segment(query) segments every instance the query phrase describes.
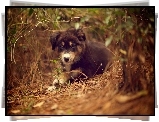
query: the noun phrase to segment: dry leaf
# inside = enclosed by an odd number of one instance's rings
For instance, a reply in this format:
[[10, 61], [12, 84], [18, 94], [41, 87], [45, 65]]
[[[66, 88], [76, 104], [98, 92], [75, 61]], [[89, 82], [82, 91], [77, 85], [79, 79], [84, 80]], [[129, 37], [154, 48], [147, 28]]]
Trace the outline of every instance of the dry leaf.
[[20, 112], [20, 110], [12, 110], [11, 112], [15, 114]]
[[58, 110], [57, 113], [57, 115], [63, 115], [65, 112], [62, 110]]
[[44, 90], [43, 89], [42, 83], [40, 86], [40, 91]]
[[43, 105], [44, 101], [43, 101], [41, 102], [40, 102], [36, 104], [33, 106], [34, 108], [37, 107], [41, 107]]
[[55, 104], [51, 107], [51, 110], [53, 110], [57, 108], [58, 106], [59, 105]]
[[128, 53], [124, 50], [120, 49], [119, 51], [123, 54], [126, 55]]
[[139, 60], [143, 63], [145, 63], [145, 56], [141, 54], [138, 55]]
[[135, 30], [131, 29], [133, 30], [129, 30], [129, 32], [133, 35], [135, 35]]
[[146, 91], [141, 91], [137, 93], [137, 94], [129, 96], [125, 95], [121, 95], [116, 97], [116, 101], [120, 103], [123, 103], [128, 102], [135, 99], [140, 98], [140, 97], [148, 94], [148, 92]]
[[111, 105], [111, 102], [106, 102], [108, 103], [105, 103], [103, 108], [104, 110], [108, 109]]
[[10, 102], [6, 102], [9, 103], [14, 103], [16, 101], [8, 101]]

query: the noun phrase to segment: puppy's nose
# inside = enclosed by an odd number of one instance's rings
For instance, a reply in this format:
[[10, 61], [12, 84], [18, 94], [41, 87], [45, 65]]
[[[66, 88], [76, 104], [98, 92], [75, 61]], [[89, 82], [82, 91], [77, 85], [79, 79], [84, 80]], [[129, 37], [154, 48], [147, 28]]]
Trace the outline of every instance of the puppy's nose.
[[67, 62], [69, 61], [69, 57], [64, 57], [64, 61]]
[[65, 53], [63, 56], [64, 63], [65, 62], [69, 62], [70, 58], [70, 54], [69, 53]]

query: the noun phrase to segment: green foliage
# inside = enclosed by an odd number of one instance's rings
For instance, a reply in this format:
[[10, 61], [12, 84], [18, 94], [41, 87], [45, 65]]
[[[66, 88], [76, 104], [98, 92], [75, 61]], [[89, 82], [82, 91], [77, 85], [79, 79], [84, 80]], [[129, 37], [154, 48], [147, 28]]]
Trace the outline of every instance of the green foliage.
[[[124, 33], [132, 30], [136, 31], [140, 31], [140, 33], [148, 34], [146, 33], [151, 32], [153, 33], [152, 22], [154, 22], [153, 11], [153, 9], [145, 8], [124, 8], [126, 9], [119, 8], [20, 8], [14, 9], [12, 8], [8, 9], [8, 10], [8, 21], [7, 19], [8, 27], [8, 36], [9, 40], [7, 41], [11, 41], [14, 43], [23, 35], [21, 34], [27, 35], [29, 31], [37, 27], [37, 26], [45, 28], [45, 29], [56, 30], [68, 28], [70, 26], [75, 26], [73, 27], [78, 28], [81, 26], [87, 27], [91, 26], [91, 30], [92, 32], [96, 29], [98, 28], [98, 31], [99, 35], [103, 35], [102, 39], [105, 41], [103, 33], [108, 33], [108, 36], [111, 36], [113, 32], [113, 40], [120, 40], [123, 38], [122, 34], [119, 38], [118, 33], [126, 34]], [[31, 29], [26, 29], [26, 28], [30, 28]], [[138, 36], [142, 36], [140, 35], [135, 35]], [[149, 26], [144, 26], [147, 25]]]
[[55, 59], [54, 60], [50, 60], [55, 66], [54, 70], [53, 68], [55, 76], [57, 79], [58, 77], [62, 72], [62, 71], [61, 67], [56, 67], [60, 65], [58, 65], [59, 61]]

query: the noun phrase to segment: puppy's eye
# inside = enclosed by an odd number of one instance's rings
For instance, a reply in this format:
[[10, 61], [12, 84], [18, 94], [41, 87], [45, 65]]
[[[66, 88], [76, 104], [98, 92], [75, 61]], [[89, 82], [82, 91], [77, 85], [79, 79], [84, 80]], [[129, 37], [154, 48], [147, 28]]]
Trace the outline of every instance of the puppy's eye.
[[63, 48], [63, 45], [58, 46], [61, 48]]
[[60, 49], [62, 51], [64, 48], [63, 44], [62, 46], [61, 44], [59, 47], [59, 51]]
[[76, 44], [72, 44], [71, 47], [71, 48], [75, 48], [76, 46]]
[[64, 44], [62, 43], [58, 45], [60, 46], [58, 47], [63, 48], [64, 46]]

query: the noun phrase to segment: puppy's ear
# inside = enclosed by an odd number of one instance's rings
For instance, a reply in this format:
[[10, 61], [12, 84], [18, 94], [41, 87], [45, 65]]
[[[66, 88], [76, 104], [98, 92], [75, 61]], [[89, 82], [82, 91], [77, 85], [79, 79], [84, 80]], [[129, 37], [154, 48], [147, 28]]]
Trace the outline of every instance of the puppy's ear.
[[52, 50], [56, 50], [55, 49], [57, 42], [58, 39], [60, 35], [60, 32], [55, 32], [57, 33], [53, 33], [50, 37], [50, 41], [52, 46]]
[[85, 41], [86, 39], [85, 33], [84, 33], [82, 29], [78, 29], [77, 32], [77, 36], [80, 41]]

